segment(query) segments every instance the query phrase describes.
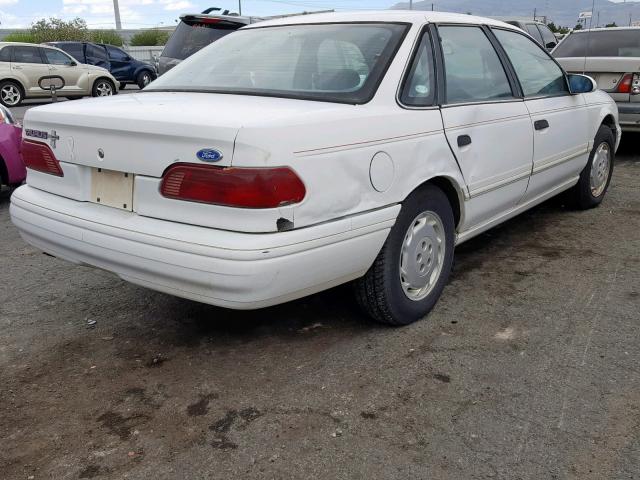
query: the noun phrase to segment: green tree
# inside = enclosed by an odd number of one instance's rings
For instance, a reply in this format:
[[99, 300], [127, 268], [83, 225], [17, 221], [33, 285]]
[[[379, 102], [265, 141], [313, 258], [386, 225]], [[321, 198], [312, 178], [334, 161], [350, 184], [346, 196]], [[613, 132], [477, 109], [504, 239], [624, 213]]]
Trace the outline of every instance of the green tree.
[[40, 43], [54, 41], [86, 41], [90, 40], [90, 34], [85, 20], [78, 18], [68, 21], [56, 18], [42, 19], [33, 23], [30, 29], [30, 34], [32, 35], [34, 43]]
[[34, 43], [34, 39], [31, 33], [27, 32], [16, 32], [6, 35], [1, 41], [8, 42], [17, 42]]
[[583, 28], [584, 27], [580, 24], [576, 24], [576, 27], [575, 25], [574, 30], [582, 30]]
[[148, 30], [144, 30], [137, 33], [131, 38], [130, 45], [133, 46], [160, 46], [165, 45], [169, 37], [169, 33], [165, 31], [156, 29], [152, 29]]
[[102, 43], [117, 46], [122, 46], [124, 42], [121, 36], [114, 30], [90, 30], [90, 41], [97, 43]]
[[606, 24], [605, 27], [606, 28], [611, 28], [619, 26], [615, 23], [617, 22], [613, 22], [613, 23]]

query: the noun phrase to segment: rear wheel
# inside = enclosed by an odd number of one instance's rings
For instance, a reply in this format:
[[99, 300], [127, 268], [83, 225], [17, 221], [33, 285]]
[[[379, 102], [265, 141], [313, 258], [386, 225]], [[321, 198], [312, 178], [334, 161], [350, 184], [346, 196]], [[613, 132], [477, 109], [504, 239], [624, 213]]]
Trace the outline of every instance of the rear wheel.
[[578, 183], [570, 192], [574, 204], [581, 209], [589, 209], [597, 206], [602, 202], [607, 190], [612, 176], [615, 156], [615, 138], [611, 129], [605, 125], [601, 125], [594, 139], [594, 146], [590, 154], [587, 164], [581, 173]]
[[15, 82], [11, 81], [4, 81], [0, 83], [0, 102], [5, 106], [10, 107], [14, 107], [20, 105], [24, 98], [24, 94], [22, 89], [20, 85]]
[[106, 79], [97, 79], [94, 83], [92, 90], [92, 96], [95, 97], [112, 96], [115, 91], [115, 86], [110, 80]]
[[420, 319], [431, 311], [441, 294], [450, 274], [453, 258], [455, 225], [452, 208], [444, 192], [434, 185], [426, 185], [415, 192], [405, 200], [398, 218], [378, 256], [365, 276], [355, 282], [356, 298], [363, 309], [376, 321], [391, 325], [407, 325]]

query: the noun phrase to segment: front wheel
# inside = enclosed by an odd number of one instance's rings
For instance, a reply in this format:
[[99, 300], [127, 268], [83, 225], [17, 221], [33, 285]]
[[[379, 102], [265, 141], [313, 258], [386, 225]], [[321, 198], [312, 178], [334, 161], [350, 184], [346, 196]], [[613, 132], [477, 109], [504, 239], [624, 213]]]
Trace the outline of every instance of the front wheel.
[[433, 185], [426, 185], [409, 196], [405, 201], [395, 224], [374, 263], [365, 276], [355, 281], [356, 298], [363, 309], [375, 320], [385, 324], [398, 326], [412, 323], [422, 318], [431, 311], [441, 294], [448, 279], [453, 261], [455, 224], [453, 212], [447, 197], [442, 190]]
[[145, 71], [140, 72], [137, 78], [137, 83], [140, 89], [142, 89], [145, 87], [154, 80], [154, 76], [149, 71], [145, 70]]
[[92, 95], [94, 97], [98, 97], [111, 96], [114, 94], [115, 88], [114, 84], [110, 80], [104, 79], [99, 79], [93, 84]]
[[570, 192], [574, 204], [581, 209], [588, 209], [598, 206], [602, 201], [608, 188], [613, 172], [615, 153], [615, 138], [611, 129], [605, 125], [601, 125], [594, 139], [594, 146], [590, 154], [587, 164], [581, 173], [578, 183]]

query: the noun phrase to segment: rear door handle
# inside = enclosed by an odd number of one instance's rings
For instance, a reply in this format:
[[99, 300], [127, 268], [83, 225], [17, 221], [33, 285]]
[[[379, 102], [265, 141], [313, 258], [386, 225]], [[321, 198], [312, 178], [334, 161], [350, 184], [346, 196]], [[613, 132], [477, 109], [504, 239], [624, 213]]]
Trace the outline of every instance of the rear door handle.
[[471, 136], [467, 135], [460, 135], [457, 139], [457, 143], [459, 147], [469, 146], [472, 142]]
[[538, 120], [534, 122], [534, 126], [535, 130], [543, 130], [549, 128], [549, 123], [547, 120], [543, 119], [544, 120]]
[[20, 70], [23, 68], [20, 66], [13, 66], [13, 69]]

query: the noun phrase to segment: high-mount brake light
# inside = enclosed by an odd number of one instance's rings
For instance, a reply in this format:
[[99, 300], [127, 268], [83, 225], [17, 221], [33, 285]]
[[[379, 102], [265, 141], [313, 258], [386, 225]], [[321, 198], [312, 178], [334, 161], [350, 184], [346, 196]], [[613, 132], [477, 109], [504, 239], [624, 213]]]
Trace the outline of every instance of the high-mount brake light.
[[48, 145], [44, 143], [23, 139], [21, 145], [21, 153], [24, 163], [30, 169], [61, 177], [65, 175], [64, 174], [59, 162], [56, 158], [54, 153]]
[[299, 203], [305, 197], [306, 191], [304, 184], [292, 169], [285, 167], [261, 168], [223, 167], [206, 165], [181, 163], [173, 165], [164, 173], [160, 188], [161, 194], [168, 198], [241, 208], [274, 208], [285, 205]]

